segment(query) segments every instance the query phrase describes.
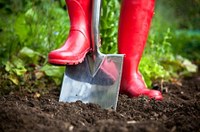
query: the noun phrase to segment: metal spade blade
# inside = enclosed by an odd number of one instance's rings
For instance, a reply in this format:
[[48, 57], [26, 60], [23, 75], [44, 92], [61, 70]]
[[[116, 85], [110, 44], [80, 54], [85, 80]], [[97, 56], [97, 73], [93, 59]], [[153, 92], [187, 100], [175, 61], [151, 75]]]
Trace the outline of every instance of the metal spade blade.
[[116, 110], [117, 103], [121, 78], [123, 61], [123, 55], [117, 54], [102, 54], [99, 50], [99, 26], [100, 12], [101, 0], [94, 0], [93, 3], [92, 29], [93, 52], [92, 54], [87, 54], [84, 60], [81, 64], [76, 65], [72, 65], [66, 66], [66, 70], [65, 72], [61, 89], [60, 97], [59, 101], [66, 102], [74, 102], [78, 100], [82, 101], [84, 103], [92, 103], [99, 104], [103, 108], [110, 108]]

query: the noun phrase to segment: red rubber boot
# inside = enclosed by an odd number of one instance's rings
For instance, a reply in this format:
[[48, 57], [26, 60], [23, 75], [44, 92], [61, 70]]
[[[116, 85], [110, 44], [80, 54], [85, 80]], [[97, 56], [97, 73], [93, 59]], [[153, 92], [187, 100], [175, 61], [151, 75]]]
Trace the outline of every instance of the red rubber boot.
[[91, 21], [92, 5], [92, 1], [90, 0], [66, 0], [67, 7], [69, 15], [70, 21], [70, 31], [67, 39], [63, 46], [61, 48], [51, 51], [48, 56], [48, 62], [52, 64], [59, 65], [67, 65], [65, 64], [71, 65], [80, 63], [84, 60], [85, 56], [90, 49], [90, 45], [91, 41], [90, 39], [91, 29]]
[[128, 95], [131, 97], [136, 97], [142, 95], [147, 96], [151, 98], [155, 98], [157, 100], [162, 100], [162, 95], [159, 91], [153, 90], [148, 89], [138, 69], [139, 63], [144, 49], [150, 26], [151, 21], [154, 11], [154, 7], [155, 1], [153, 0], [122, 0], [121, 11], [119, 25], [118, 47], [118, 49], [120, 54], [125, 54], [122, 78], [120, 92]]

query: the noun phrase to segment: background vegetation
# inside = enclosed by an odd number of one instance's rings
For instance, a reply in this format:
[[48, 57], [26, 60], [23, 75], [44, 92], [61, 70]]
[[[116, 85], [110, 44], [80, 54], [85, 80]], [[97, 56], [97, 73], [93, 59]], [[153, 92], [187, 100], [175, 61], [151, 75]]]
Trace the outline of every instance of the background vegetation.
[[[69, 20], [64, 0], [36, 0], [32, 1], [22, 0], [0, 0], [0, 41], [0, 62], [1, 74], [5, 80], [11, 80], [0, 87], [0, 94], [8, 93], [14, 89], [11, 85], [16, 85], [18, 89], [16, 90], [24, 90], [30, 92], [43, 92], [47, 90], [45, 79], [54, 81], [58, 85], [60, 85], [65, 67], [58, 67], [47, 64], [47, 58], [48, 52], [56, 48], [60, 47], [65, 40], [69, 30]], [[156, 80], [165, 81], [169, 81], [184, 75], [188, 75], [197, 70], [197, 66], [195, 64], [199, 65], [200, 56], [199, 52], [200, 48], [200, 0], [158, 0], [156, 4], [156, 8], [154, 17], [146, 48], [140, 65], [140, 69], [148, 86], [151, 87], [152, 81]], [[120, 8], [120, 2], [113, 0], [102, 0], [102, 5], [101, 24], [100, 28], [101, 32], [102, 45], [101, 50], [105, 53], [117, 53], [117, 40], [118, 20]], [[31, 85], [25, 85], [31, 81], [32, 81]]]

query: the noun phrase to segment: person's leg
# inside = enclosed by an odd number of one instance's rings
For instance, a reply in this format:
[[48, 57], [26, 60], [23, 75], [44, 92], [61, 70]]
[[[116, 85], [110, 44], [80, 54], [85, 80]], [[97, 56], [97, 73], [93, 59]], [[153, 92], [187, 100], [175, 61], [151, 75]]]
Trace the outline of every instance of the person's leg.
[[66, 1], [68, 12], [70, 19], [70, 31], [67, 39], [62, 47], [58, 49], [51, 51], [48, 56], [48, 62], [52, 64], [59, 65], [67, 65], [65, 64], [71, 65], [81, 63], [84, 59], [85, 56], [90, 49], [90, 45], [91, 41], [90, 37], [91, 31], [91, 26], [92, 0], [66, 0]]
[[127, 94], [132, 97], [137, 96], [135, 97], [142, 95], [147, 96], [151, 98], [155, 98], [157, 100], [162, 100], [162, 95], [159, 91], [153, 90], [148, 89], [138, 69], [139, 64], [145, 45], [149, 30], [152, 17], [154, 12], [154, 8], [155, 0], [122, 0], [121, 7], [121, 11], [119, 24], [118, 45], [118, 49], [120, 54], [125, 54], [123, 69], [121, 85], [120, 90], [121, 93], [123, 93]]

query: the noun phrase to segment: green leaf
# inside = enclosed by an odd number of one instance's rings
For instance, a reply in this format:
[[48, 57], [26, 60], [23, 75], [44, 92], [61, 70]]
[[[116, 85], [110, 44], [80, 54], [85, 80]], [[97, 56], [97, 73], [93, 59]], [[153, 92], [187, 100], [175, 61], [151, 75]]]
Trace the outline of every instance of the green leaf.
[[38, 18], [38, 16], [36, 12], [36, 10], [35, 12], [33, 8], [31, 8], [25, 13], [25, 17], [29, 20], [33, 20], [31, 21], [37, 22]]
[[25, 64], [25, 62], [19, 58], [17, 57], [13, 57], [11, 62], [15, 68], [24, 68]]
[[20, 76], [24, 75], [27, 71], [26, 68], [14, 68], [13, 70], [16, 74], [16, 75]]
[[65, 68], [65, 67], [58, 66], [46, 65], [42, 67], [41, 70], [42, 71], [48, 76], [52, 77], [56, 84], [60, 84], [61, 83]]
[[16, 57], [17, 58], [14, 58], [12, 62], [8, 61], [7, 61], [5, 65], [7, 67], [5, 68], [8, 73], [9, 73], [9, 77], [8, 77], [14, 84], [18, 85], [19, 83], [18, 76], [23, 76], [27, 71], [27, 70], [24, 66], [24, 64], [22, 60]]
[[192, 72], [197, 72], [197, 66], [196, 65], [191, 63], [192, 62], [187, 59], [186, 58], [183, 62], [183, 65], [186, 67], [187, 71]]
[[12, 74], [11, 73], [8, 77], [14, 84], [18, 85], [19, 83], [19, 81], [16, 75]]
[[25, 56], [31, 58], [33, 58], [37, 56], [38, 54], [39, 56], [39, 53], [27, 47], [23, 47], [20, 51], [21, 52], [19, 52], [21, 56]]
[[24, 61], [23, 61], [20, 59], [16, 57], [13, 57], [15, 58], [11, 60], [13, 60], [12, 64], [13, 64], [12, 70], [15, 74], [19, 76], [23, 76], [27, 71], [26, 67], [25, 69], [25, 65]]
[[7, 72], [11, 72], [12, 71], [12, 67], [14, 67], [13, 64], [8, 61], [5, 63], [5, 69]]
[[22, 14], [18, 16], [15, 22], [14, 27], [15, 33], [19, 36], [20, 40], [20, 42], [24, 42], [25, 39], [28, 38], [28, 34], [29, 30], [28, 26], [26, 24], [25, 18], [24, 14]]

